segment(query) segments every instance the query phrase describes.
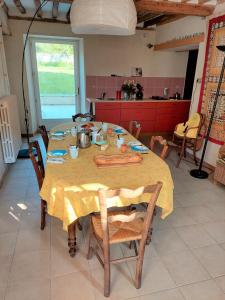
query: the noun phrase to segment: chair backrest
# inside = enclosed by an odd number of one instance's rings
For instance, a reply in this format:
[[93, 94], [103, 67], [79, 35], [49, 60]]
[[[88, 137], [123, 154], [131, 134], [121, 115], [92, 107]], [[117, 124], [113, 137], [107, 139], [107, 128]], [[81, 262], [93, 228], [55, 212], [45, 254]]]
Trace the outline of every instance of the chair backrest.
[[29, 144], [29, 155], [33, 165], [36, 175], [39, 187], [39, 189], [41, 189], [43, 181], [45, 175], [45, 171], [43, 161], [41, 152], [40, 147], [38, 141], [34, 141]]
[[39, 126], [39, 128], [44, 144], [47, 152], [48, 145], [49, 143], [49, 139], [46, 127], [44, 126], [46, 125], [43, 125]]
[[195, 148], [196, 151], [199, 151], [202, 147], [204, 140], [207, 128], [205, 121], [206, 121], [206, 115], [201, 113], [199, 113], [201, 119], [200, 122], [197, 134], [197, 136]]
[[[116, 222], [120, 221], [121, 222], [130, 222], [141, 218], [144, 219], [144, 224], [141, 235], [142, 237], [140, 242], [145, 243], [148, 235], [148, 231], [151, 224], [155, 206], [159, 194], [162, 187], [162, 182], [158, 182], [154, 185], [150, 185], [143, 187], [141, 187], [135, 190], [125, 189], [108, 190], [100, 189], [98, 192], [100, 208], [101, 224], [102, 225], [104, 249], [108, 252], [109, 246], [109, 232], [108, 223]], [[116, 196], [120, 197], [132, 199], [139, 197], [142, 195], [147, 193], [151, 193], [147, 211], [145, 212], [132, 212], [128, 215], [122, 215], [108, 216], [107, 201]]]
[[137, 140], [138, 139], [141, 131], [141, 124], [139, 122], [135, 121], [130, 121], [129, 124], [129, 130], [130, 134], [134, 136]]
[[165, 159], [168, 152], [169, 147], [166, 139], [162, 139], [164, 138], [161, 136], [152, 136], [150, 142], [150, 147], [151, 151], [155, 152], [155, 147], [156, 143], [160, 144], [161, 147], [162, 145], [162, 149], [160, 153], [160, 157], [164, 160]]
[[90, 119], [88, 120], [92, 121], [94, 120], [94, 116], [92, 114], [88, 113], [84, 114], [80, 113], [77, 114], [72, 116], [73, 123], [74, 122], [76, 122], [76, 119], [80, 118], [81, 119]]

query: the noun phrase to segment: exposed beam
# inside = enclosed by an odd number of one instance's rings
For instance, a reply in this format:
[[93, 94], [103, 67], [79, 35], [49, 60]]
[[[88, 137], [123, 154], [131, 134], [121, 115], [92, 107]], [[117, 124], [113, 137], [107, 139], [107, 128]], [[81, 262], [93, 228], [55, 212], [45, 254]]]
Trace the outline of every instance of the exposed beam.
[[172, 14], [188, 15], [199, 16], [208, 16], [213, 12], [214, 8], [214, 7], [210, 6], [194, 4], [190, 4], [179, 2], [164, 1], [144, 0], [136, 0], [135, 6], [136, 4], [137, 11], [148, 11], [153, 13]]
[[163, 50], [175, 49], [176, 48], [188, 46], [193, 45], [197, 45], [202, 42], [203, 42], [205, 38], [205, 34], [203, 32], [202, 34], [195, 36], [181, 39], [177, 40], [171, 40], [160, 44], [156, 44], [154, 47], [155, 52], [156, 51]]
[[[41, 4], [41, 1], [39, 0], [34, 0], [35, 6], [37, 10], [40, 6]], [[42, 8], [41, 10], [40, 8], [37, 14], [38, 17], [41, 18], [42, 18], [43, 14]]]
[[26, 10], [22, 4], [20, 0], [13, 0], [14, 3], [20, 12], [22, 14], [26, 14]]
[[146, 22], [146, 21], [150, 20], [155, 17], [157, 17], [157, 15], [150, 13], [145, 13], [143, 14], [139, 14], [138, 17], [138, 23]]
[[52, 16], [55, 20], [58, 16], [59, 2], [58, 0], [54, 0], [53, 3], [52, 12]]
[[146, 28], [146, 27], [154, 25], [158, 23], [164, 18], [165, 18], [165, 15], [157, 15], [159, 16], [155, 15], [157, 16], [149, 20], [144, 22], [144, 28]]
[[172, 16], [167, 16], [167, 18], [163, 20], [161, 20], [158, 24], [157, 22], [157, 26], [158, 26], [170, 23], [176, 21], [185, 17], [184, 15], [170, 15]]
[[[50, 18], [46, 18], [42, 17], [44, 18], [39, 19], [41, 18], [37, 18], [33, 21], [45, 22], [54, 23], [66, 24], [70, 24], [69, 23], [67, 20], [63, 21], [65, 20], [61, 20]], [[31, 21], [32, 19], [32, 17], [13, 16], [9, 16], [9, 19], [20, 20]]]
[[198, 0], [198, 4], [203, 4], [210, 1], [211, 0]]

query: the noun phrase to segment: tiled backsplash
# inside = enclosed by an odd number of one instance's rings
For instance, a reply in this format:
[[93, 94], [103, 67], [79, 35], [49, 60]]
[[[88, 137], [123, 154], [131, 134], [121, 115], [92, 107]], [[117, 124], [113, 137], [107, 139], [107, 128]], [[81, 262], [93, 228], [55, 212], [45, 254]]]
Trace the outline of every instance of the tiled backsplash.
[[135, 80], [136, 83], [140, 83], [144, 89], [144, 98], [146, 99], [152, 96], [163, 96], [163, 92], [164, 88], [169, 88], [169, 97], [173, 96], [175, 92], [179, 92], [182, 97], [184, 88], [185, 78], [157, 77], [121, 77], [99, 76], [86, 76], [86, 89], [87, 97], [93, 98], [100, 97], [104, 91], [106, 94], [106, 98], [116, 98], [116, 91], [121, 89], [122, 84], [126, 80]]

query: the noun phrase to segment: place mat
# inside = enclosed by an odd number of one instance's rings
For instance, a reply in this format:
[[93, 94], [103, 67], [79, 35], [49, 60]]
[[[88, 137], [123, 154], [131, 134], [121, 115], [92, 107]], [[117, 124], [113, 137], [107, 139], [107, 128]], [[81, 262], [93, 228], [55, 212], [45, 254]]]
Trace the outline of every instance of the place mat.
[[127, 166], [132, 165], [139, 164], [143, 161], [143, 157], [140, 154], [136, 153], [131, 153], [127, 154], [123, 154], [107, 155], [97, 155], [94, 157], [94, 161], [98, 168], [111, 167], [116, 167]]

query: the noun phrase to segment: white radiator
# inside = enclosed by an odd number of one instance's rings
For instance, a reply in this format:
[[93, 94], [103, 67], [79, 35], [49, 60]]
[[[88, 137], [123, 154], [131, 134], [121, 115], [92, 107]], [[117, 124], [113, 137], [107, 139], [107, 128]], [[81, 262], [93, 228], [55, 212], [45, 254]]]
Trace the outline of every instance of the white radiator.
[[16, 161], [18, 153], [22, 144], [21, 135], [19, 120], [19, 116], [16, 96], [11, 95], [0, 98], [0, 136], [2, 147], [4, 159], [4, 163], [13, 163]]

